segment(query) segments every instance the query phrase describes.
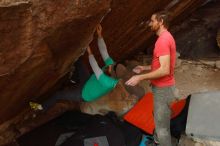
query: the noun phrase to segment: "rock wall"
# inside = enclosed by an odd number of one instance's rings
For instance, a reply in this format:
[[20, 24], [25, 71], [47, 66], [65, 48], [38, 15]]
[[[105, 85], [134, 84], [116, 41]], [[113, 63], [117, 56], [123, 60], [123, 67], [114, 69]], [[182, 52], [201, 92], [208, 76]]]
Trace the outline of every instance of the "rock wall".
[[0, 41], [0, 90], [1, 96], [0, 101], [1, 105], [0, 114], [0, 123], [1, 123], [15, 115], [24, 107], [28, 105], [28, 101], [32, 100], [44, 93], [49, 89], [61, 78], [68, 72], [69, 72], [70, 66], [84, 51], [85, 47], [89, 44], [92, 39], [94, 28], [101, 18], [108, 10], [110, 6], [110, 0], [100, 1], [92, 0], [88, 2], [75, 0], [70, 0], [56, 1], [50, 0], [38, 1], [40, 0], [8, 1], [0, 1]]
[[[198, 8], [207, 2], [207, 0], [164, 0], [154, 1], [138, 0], [140, 1], [132, 0], [113, 0], [111, 4], [111, 11], [105, 18], [102, 23], [105, 29], [104, 34], [105, 39], [108, 47], [110, 55], [113, 56], [116, 61], [122, 61], [127, 58], [131, 57], [139, 51], [148, 50], [153, 43], [153, 35], [147, 25], [149, 21], [151, 16], [154, 12], [162, 10], [166, 10], [170, 12], [171, 16], [171, 24], [183, 23], [188, 16]], [[94, 44], [97, 42], [93, 42]]]
[[202, 7], [192, 14], [179, 25], [174, 27], [172, 31], [174, 32], [174, 35], [176, 39], [177, 49], [179, 51], [182, 58], [198, 59], [205, 58], [215, 58], [220, 56], [220, 51], [217, 45], [216, 41], [216, 37], [220, 24], [220, 1], [213, 1]]
[[219, 49], [220, 47], [220, 28], [217, 33], [217, 37], [216, 38]]

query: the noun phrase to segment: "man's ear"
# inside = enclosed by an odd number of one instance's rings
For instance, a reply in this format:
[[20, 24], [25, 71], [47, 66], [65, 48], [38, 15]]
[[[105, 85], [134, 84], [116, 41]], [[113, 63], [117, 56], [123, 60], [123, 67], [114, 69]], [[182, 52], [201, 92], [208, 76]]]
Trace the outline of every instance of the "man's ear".
[[160, 25], [162, 25], [164, 24], [164, 20], [162, 18], [160, 22], [159, 21]]

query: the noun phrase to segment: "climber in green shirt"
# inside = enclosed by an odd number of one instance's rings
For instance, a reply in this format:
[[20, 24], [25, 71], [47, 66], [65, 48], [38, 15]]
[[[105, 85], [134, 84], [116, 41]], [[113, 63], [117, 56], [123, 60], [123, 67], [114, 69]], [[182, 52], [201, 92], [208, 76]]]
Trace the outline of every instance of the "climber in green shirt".
[[93, 75], [89, 75], [88, 70], [83, 63], [79, 60], [76, 65], [76, 72], [78, 69], [79, 78], [81, 79], [80, 84], [76, 88], [64, 90], [60, 90], [56, 92], [55, 93], [50, 99], [43, 104], [43, 109], [47, 109], [54, 104], [60, 99], [62, 100], [83, 101], [90, 102], [88, 101], [93, 101], [103, 96], [113, 90], [116, 85], [117, 85], [118, 81], [119, 80], [110, 76], [110, 75], [113, 69], [113, 66], [115, 63], [108, 53], [107, 48], [102, 35], [102, 28], [100, 24], [99, 24], [96, 29], [97, 34], [98, 38], [97, 41], [99, 50], [103, 59], [106, 65], [102, 68], [99, 67], [92, 53], [90, 46], [87, 47], [87, 51], [90, 65], [93, 71]]
[[98, 47], [102, 57], [105, 63], [105, 66], [101, 69], [98, 65], [91, 50], [90, 45], [87, 49], [87, 50], [89, 57], [90, 66], [91, 66], [94, 73], [85, 84], [82, 90], [82, 97], [84, 101], [91, 101], [95, 100], [111, 91], [117, 85], [118, 81], [118, 79], [116, 79], [106, 74], [105, 71], [110, 72], [107, 74], [111, 74], [113, 67], [112, 67], [114, 63], [113, 59], [108, 54], [106, 45], [102, 36], [102, 29], [101, 25], [98, 25], [97, 29], [98, 41]]

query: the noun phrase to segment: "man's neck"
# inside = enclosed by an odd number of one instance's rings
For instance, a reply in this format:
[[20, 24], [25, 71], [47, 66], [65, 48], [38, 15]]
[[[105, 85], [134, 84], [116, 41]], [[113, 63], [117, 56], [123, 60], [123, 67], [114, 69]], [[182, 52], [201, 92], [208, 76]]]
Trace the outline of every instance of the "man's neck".
[[156, 34], [159, 36], [164, 32], [167, 31], [167, 28], [163, 27], [160, 27], [160, 28], [157, 32]]

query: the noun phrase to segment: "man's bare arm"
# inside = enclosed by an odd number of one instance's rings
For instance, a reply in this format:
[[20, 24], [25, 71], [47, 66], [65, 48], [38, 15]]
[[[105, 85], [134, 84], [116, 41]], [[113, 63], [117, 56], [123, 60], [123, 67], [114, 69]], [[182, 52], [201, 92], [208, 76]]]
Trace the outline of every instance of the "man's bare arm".
[[134, 86], [140, 82], [140, 81], [145, 79], [148, 80], [159, 78], [170, 74], [170, 55], [167, 55], [159, 57], [160, 67], [156, 70], [145, 74], [137, 75], [134, 76], [129, 79], [126, 83], [127, 85]]

